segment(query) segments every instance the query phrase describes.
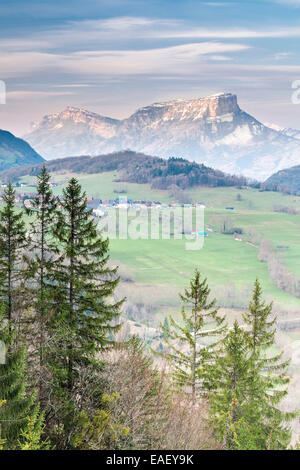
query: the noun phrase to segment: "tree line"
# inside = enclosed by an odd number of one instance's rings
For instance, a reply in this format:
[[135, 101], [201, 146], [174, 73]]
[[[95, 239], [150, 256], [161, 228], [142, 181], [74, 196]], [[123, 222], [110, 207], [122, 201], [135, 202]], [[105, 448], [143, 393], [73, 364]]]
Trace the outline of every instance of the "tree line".
[[[183, 190], [194, 186], [210, 186], [214, 187], [225, 186], [244, 186], [248, 183], [246, 178], [242, 176], [228, 175], [219, 170], [214, 169], [199, 163], [193, 162], [180, 158], [172, 158], [166, 159], [154, 157], [128, 150], [92, 157], [88, 156], [68, 157], [49, 161], [45, 163], [48, 172], [62, 171], [62, 170], [74, 173], [84, 173], [93, 174], [111, 171], [118, 171], [119, 173], [115, 181], [120, 182], [137, 183], [141, 184], [148, 183], [154, 188], [163, 189], [168, 189], [173, 185], [175, 185]], [[17, 168], [12, 168], [1, 173], [1, 178], [3, 182], [15, 182], [25, 175], [35, 176], [40, 173], [43, 163], [30, 166], [25, 166]]]
[[260, 284], [256, 280], [252, 299], [240, 325], [236, 322], [229, 328], [211, 296], [207, 282], [197, 270], [189, 286], [180, 297], [183, 305], [181, 322], [170, 316], [161, 326], [162, 350], [153, 357], [145, 349], [141, 340], [135, 337], [125, 342], [120, 334], [120, 313], [123, 301], [116, 301], [114, 295], [119, 281], [117, 269], [109, 266], [109, 241], [101, 236], [87, 204], [86, 196], [77, 180], [72, 177], [59, 199], [53, 195], [50, 185], [50, 175], [44, 166], [37, 176], [37, 193], [31, 204], [21, 209], [15, 205], [15, 192], [11, 184], [5, 189], [0, 216], [0, 340], [5, 346], [6, 358], [0, 365], [0, 449], [49, 449], [53, 450], [68, 449], [285, 449], [290, 445], [291, 433], [290, 422], [297, 414], [282, 412], [280, 402], [286, 394], [289, 381], [287, 371], [288, 363], [275, 348], [275, 319], [272, 314], [272, 305], [263, 303]]

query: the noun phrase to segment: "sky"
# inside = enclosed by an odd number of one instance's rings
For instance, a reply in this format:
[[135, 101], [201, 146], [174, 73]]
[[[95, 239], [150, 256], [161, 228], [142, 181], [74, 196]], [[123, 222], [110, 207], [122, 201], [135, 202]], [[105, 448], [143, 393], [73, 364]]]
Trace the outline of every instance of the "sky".
[[116, 118], [126, 118], [138, 108], [155, 102], [173, 99], [193, 99], [221, 92], [237, 93], [240, 107], [261, 121], [285, 127], [300, 128], [300, 104], [292, 103], [292, 83], [300, 79], [300, 0], [245, 0], [239, 1], [157, 0], [12, 0], [0, 3], [0, 78], [6, 85], [6, 104], [0, 104], [0, 127], [21, 136], [28, 132], [33, 121], [39, 121], [44, 115], [62, 111], [68, 106], [80, 107], [104, 115]]

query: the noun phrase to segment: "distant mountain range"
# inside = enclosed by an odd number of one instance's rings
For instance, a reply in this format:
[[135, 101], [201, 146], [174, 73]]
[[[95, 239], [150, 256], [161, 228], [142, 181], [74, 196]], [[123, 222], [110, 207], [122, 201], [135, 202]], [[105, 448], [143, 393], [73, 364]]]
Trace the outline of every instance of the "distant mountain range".
[[34, 124], [32, 131], [24, 138], [47, 159], [79, 155], [96, 155], [128, 149], [166, 158], [174, 156], [205, 164], [232, 174], [242, 174], [262, 181], [278, 170], [300, 163], [300, 131], [288, 129], [277, 129], [266, 126], [239, 108], [236, 95], [226, 93], [192, 100], [180, 100], [158, 103], [139, 109], [127, 119], [119, 120], [109, 118], [81, 109], [70, 107], [60, 113], [45, 116], [40, 123]]
[[266, 126], [271, 128], [286, 136], [296, 138], [294, 139], [300, 140], [300, 130], [295, 129], [291, 128], [284, 128], [274, 124], [269, 124], [265, 123]]
[[[219, 170], [215, 170], [202, 164], [195, 163], [179, 158], [164, 159], [130, 151], [123, 151], [110, 154], [91, 157], [89, 156], [70, 157], [48, 161], [45, 164], [49, 172], [60, 172], [85, 173], [94, 174], [108, 171], [112, 171], [116, 172], [116, 182], [138, 183], [142, 184], [146, 183], [150, 184], [152, 188], [163, 189], [177, 188], [182, 190], [197, 186], [241, 186], [246, 184], [246, 179], [242, 177], [232, 176], [225, 174]], [[16, 181], [26, 175], [36, 176], [41, 170], [42, 164], [39, 164], [10, 169], [1, 173], [1, 181]]]
[[0, 129], [0, 171], [15, 167], [43, 162], [44, 160], [28, 143], [21, 139], [17, 138], [9, 132]]

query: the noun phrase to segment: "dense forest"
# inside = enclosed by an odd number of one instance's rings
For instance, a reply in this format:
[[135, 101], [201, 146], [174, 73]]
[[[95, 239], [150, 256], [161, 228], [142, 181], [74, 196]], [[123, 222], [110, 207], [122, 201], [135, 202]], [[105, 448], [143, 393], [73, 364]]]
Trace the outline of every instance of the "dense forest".
[[[229, 326], [219, 312], [216, 301], [211, 296], [207, 280], [196, 270], [180, 298], [183, 305], [180, 322], [169, 316], [161, 326], [162, 348], [158, 351], [147, 350], [141, 340], [134, 336], [127, 340], [123, 339], [120, 318], [123, 301], [115, 300], [119, 280], [117, 269], [109, 266], [109, 241], [101, 236], [87, 204], [87, 199], [76, 178], [71, 179], [59, 199], [52, 194], [49, 173], [44, 165], [37, 176], [37, 194], [30, 206], [20, 210], [15, 203], [15, 193], [11, 185], [5, 189], [0, 214], [0, 340], [5, 349], [5, 357], [0, 358], [0, 450], [16, 450], [113, 449], [117, 450], [144, 449], [208, 449], [253, 450], [288, 449], [291, 444], [291, 423], [297, 412], [282, 412], [280, 405], [288, 390], [289, 378], [287, 372], [289, 363], [275, 347], [276, 319], [272, 312], [272, 304], [265, 304], [259, 280], [255, 282], [248, 309], [240, 320]], [[183, 161], [172, 160], [164, 164], [174, 174]]]
[[[174, 185], [184, 189], [195, 186], [240, 186], [245, 185], [247, 181], [245, 177], [227, 175], [222, 172], [194, 162], [190, 162], [181, 158], [169, 158], [168, 160], [133, 152], [128, 150], [94, 157], [87, 156], [63, 158], [46, 162], [45, 165], [48, 171], [53, 172], [60, 172], [87, 173], [91, 174], [100, 173], [108, 171], [119, 171], [118, 181], [137, 183], [149, 183], [154, 188], [163, 189], [167, 189]], [[1, 173], [1, 180], [4, 182], [14, 182], [25, 175], [37, 175], [44, 164], [39, 165], [29, 166], [11, 169]]]

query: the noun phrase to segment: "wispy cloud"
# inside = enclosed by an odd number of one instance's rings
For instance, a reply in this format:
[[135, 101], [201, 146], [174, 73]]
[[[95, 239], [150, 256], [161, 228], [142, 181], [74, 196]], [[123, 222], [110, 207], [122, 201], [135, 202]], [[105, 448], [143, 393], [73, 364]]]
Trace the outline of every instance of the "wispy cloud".
[[[229, 3], [223, 2], [217, 2], [211, 1], [213, 2], [203, 2], [203, 5], [211, 7], [227, 7], [231, 4]], [[232, 4], [234, 5], [234, 3], [230, 3]]]
[[103, 51], [85, 51], [72, 54], [66, 65], [67, 69], [77, 73], [84, 73], [88, 70], [101, 75], [122, 75], [143, 74], [148, 73], [152, 74], [169, 72], [182, 74], [191, 73], [197, 66], [205, 61], [205, 57], [211, 55], [217, 55], [219, 59], [221, 53], [244, 51], [250, 47], [242, 44], [233, 44], [217, 42], [202, 42], [164, 48], [137, 51], [133, 50]]
[[66, 73], [78, 74], [87, 76], [94, 75], [104, 76], [109, 75], [126, 75], [167, 73], [190, 73], [200, 64], [204, 61], [206, 56], [212, 55], [219, 60], [222, 53], [243, 51], [250, 48], [246, 45], [217, 42], [203, 42], [163, 48], [136, 50], [111, 50], [83, 51], [66, 54], [53, 54], [32, 52], [7, 54], [0, 57], [0, 69], [5, 71], [3, 78], [30, 74], [48, 71]]
[[15, 91], [9, 92], [7, 94], [7, 99], [10, 100], [15, 100], [19, 101], [30, 100], [40, 99], [52, 97], [62, 96], [69, 95], [73, 95], [73, 93], [71, 92], [53, 92], [47, 91], [21, 90], [17, 90], [19, 91]]
[[59, 84], [53, 85], [57, 88], [85, 88], [90, 86], [90, 84], [78, 83], [74, 84]]
[[7, 79], [17, 77], [33, 76], [35, 74], [52, 69], [54, 70], [64, 59], [67, 60], [67, 56], [40, 52], [33, 52], [28, 51], [24, 52], [1, 53], [0, 60], [1, 79]]
[[23, 38], [21, 39], [8, 39], [0, 41], [0, 49], [3, 51], [25, 51], [40, 50], [53, 47], [51, 41], [46, 41], [39, 38], [33, 39], [29, 39]]
[[161, 32], [158, 33], [160, 38], [201, 38], [224, 39], [269, 38], [300, 37], [300, 26], [298, 27], [287, 27], [283, 28], [281, 27], [269, 29], [259, 29], [236, 28], [224, 29], [202, 28], [175, 29]]
[[84, 42], [104, 38], [109, 36], [112, 40], [119, 38], [112, 35], [113, 32], [119, 32], [123, 37], [132, 38], [163, 38], [167, 39], [182, 38], [243, 39], [241, 38], [269, 38], [300, 37], [300, 26], [285, 26], [280, 25], [269, 28], [264, 27], [248, 28], [234, 27], [226, 28], [204, 27], [195, 27], [192, 21], [187, 21], [168, 19], [162, 19], [138, 17], [117, 17], [106, 20], [91, 20], [79, 22], [73, 22], [55, 33], [56, 39], [63, 38], [68, 41], [75, 40], [76, 37]]
[[210, 55], [209, 58], [209, 60], [220, 61], [227, 61], [232, 60], [232, 57], [227, 56], [223, 55]]
[[294, 55], [292, 54], [294, 53], [288, 52], [279, 52], [275, 54], [274, 53], [274, 58], [275, 60], [279, 60], [286, 59]]
[[37, 51], [46, 50], [63, 50], [70, 49], [74, 51], [88, 48], [98, 49], [101, 42], [116, 44], [137, 39], [144, 40], [185, 40], [210, 39], [215, 40], [275, 38], [293, 38], [300, 37], [300, 26], [282, 26], [246, 28], [242, 27], [197, 27], [190, 21], [141, 17], [125, 16], [105, 19], [75, 21], [69, 22], [52, 30], [43, 31], [42, 41], [40, 34], [34, 33], [30, 37], [7, 40], [0, 42], [0, 46], [3, 51], [15, 51], [32, 50]]
[[271, 1], [274, 3], [277, 3], [286, 5], [297, 6], [295, 7], [300, 6], [300, 0], [268, 0]]

